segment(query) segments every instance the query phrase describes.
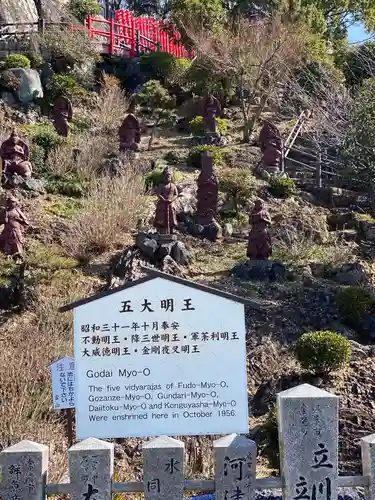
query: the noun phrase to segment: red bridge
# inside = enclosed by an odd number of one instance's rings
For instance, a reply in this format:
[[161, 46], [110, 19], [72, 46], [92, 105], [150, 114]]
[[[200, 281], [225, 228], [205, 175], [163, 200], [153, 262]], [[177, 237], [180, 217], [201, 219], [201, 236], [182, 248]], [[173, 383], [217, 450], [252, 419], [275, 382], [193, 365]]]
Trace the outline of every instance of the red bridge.
[[86, 20], [86, 26], [88, 30], [90, 38], [99, 45], [99, 50], [110, 55], [121, 55], [131, 58], [141, 53], [158, 51], [167, 52], [179, 58], [192, 58], [193, 54], [185, 49], [181, 41], [181, 34], [174, 28], [171, 34], [171, 27], [168, 25], [168, 33], [166, 23], [149, 17], [134, 17], [130, 11], [120, 10], [116, 12], [116, 19], [106, 20], [89, 16]]

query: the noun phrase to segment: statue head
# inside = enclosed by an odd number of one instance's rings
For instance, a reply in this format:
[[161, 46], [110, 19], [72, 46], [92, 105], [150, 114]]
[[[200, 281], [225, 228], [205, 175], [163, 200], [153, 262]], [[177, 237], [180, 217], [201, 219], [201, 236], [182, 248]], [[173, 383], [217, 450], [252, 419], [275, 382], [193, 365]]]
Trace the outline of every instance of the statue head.
[[164, 183], [167, 184], [171, 183], [172, 179], [172, 173], [168, 166], [166, 167], [163, 172]]
[[13, 141], [11, 142], [15, 142], [19, 139], [19, 135], [16, 129], [14, 128], [13, 128], [11, 133], [10, 135], [10, 139]]
[[12, 195], [11, 195], [7, 197], [6, 202], [6, 206], [7, 210], [11, 210], [19, 206], [19, 202], [18, 202], [17, 198], [16, 198]]
[[258, 211], [262, 210], [264, 207], [264, 203], [262, 199], [256, 199], [254, 203], [254, 209]]

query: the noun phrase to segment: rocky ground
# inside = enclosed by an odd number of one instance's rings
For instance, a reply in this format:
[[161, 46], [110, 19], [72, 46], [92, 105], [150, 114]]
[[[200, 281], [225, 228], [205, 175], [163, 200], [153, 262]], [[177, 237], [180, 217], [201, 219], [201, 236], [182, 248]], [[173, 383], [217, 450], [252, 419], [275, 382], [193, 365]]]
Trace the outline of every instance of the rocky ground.
[[[249, 436], [257, 441], [259, 448], [258, 474], [265, 475], [277, 474], [277, 436], [270, 417], [277, 392], [307, 381], [341, 396], [340, 417], [340, 471], [344, 474], [360, 473], [360, 438], [375, 431], [374, 415], [375, 359], [371, 345], [363, 345], [355, 332], [343, 325], [335, 302], [339, 288], [346, 285], [372, 286], [373, 263], [362, 250], [364, 241], [371, 247], [374, 222], [370, 217], [360, 219], [347, 207], [333, 206], [313, 194], [301, 191], [288, 200], [275, 199], [267, 193], [266, 184], [258, 179], [253, 197], [261, 196], [265, 199], [273, 220], [272, 235], [274, 246], [274, 259], [280, 263], [281, 274], [270, 280], [261, 275], [250, 280], [232, 275], [233, 266], [245, 262], [248, 211], [252, 200], [243, 208], [244, 216], [240, 221], [232, 221], [222, 241], [214, 243], [199, 239], [182, 232], [178, 239], [185, 244], [192, 258], [191, 262], [180, 269], [186, 277], [253, 299], [255, 305], [246, 309], [248, 360], [248, 389], [251, 412]], [[134, 243], [138, 230], [128, 230], [115, 245], [95, 255], [88, 261], [79, 261], [63, 251], [62, 240], [67, 227], [80, 211], [82, 201], [61, 195], [46, 194], [35, 197], [24, 196], [24, 208], [36, 228], [28, 236], [28, 250], [24, 275], [24, 310], [11, 313], [8, 306], [1, 314], [2, 334], [0, 341], [3, 353], [0, 361], [1, 395], [4, 399], [0, 445], [5, 447], [23, 438], [44, 442], [53, 446], [52, 479], [59, 480], [66, 467], [65, 421], [51, 409], [51, 399], [47, 365], [55, 356], [72, 353], [72, 322], [69, 314], [58, 315], [57, 308], [63, 304], [113, 284], [113, 269]], [[352, 361], [347, 369], [324, 380], [310, 377], [302, 373], [290, 351], [290, 346], [305, 331], [336, 329], [349, 338], [353, 347]], [[116, 444], [116, 481], [140, 479], [142, 474], [140, 439], [117, 439]], [[188, 137], [167, 129], [161, 132], [151, 151], [144, 151], [148, 140], [147, 134], [143, 137], [141, 159], [145, 165], [171, 151], [183, 159], [187, 151]], [[213, 437], [185, 438], [189, 452], [188, 477], [207, 477], [212, 474], [212, 464], [209, 458]], [[238, 125], [234, 120], [231, 128], [233, 147], [229, 147], [228, 166], [251, 168], [259, 159], [259, 148], [239, 145], [237, 131]], [[194, 201], [195, 182], [198, 172], [187, 168], [183, 160], [175, 167], [181, 174], [179, 182], [184, 191], [192, 195], [184, 197], [185, 209]], [[150, 226], [154, 198], [151, 193], [141, 229], [146, 229]], [[15, 270], [4, 261], [2, 271], [4, 288], [14, 286], [4, 278], [14, 277]], [[129, 265], [133, 279], [139, 276], [141, 257], [138, 253]], [[345, 230], [353, 231], [354, 237], [343, 236]], [[336, 197], [345, 198], [345, 193], [337, 192]], [[19, 381], [28, 376], [27, 385]], [[34, 374], [32, 382], [26, 372]], [[268, 491], [261, 498], [270, 498]]]

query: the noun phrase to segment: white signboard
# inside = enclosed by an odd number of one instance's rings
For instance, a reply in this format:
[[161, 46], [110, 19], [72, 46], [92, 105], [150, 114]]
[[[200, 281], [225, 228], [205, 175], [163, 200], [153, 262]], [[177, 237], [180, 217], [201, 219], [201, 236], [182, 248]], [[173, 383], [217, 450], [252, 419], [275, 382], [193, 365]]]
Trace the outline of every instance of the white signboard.
[[66, 409], [75, 407], [75, 382], [74, 359], [70, 357], [63, 357], [53, 362], [50, 367], [52, 379], [53, 404], [55, 409]]
[[77, 403], [76, 408], [76, 426], [78, 440], [90, 437], [106, 438], [238, 433], [248, 433], [248, 406], [244, 307], [242, 303], [163, 278], [158, 277], [83, 304], [74, 308], [75, 350]]

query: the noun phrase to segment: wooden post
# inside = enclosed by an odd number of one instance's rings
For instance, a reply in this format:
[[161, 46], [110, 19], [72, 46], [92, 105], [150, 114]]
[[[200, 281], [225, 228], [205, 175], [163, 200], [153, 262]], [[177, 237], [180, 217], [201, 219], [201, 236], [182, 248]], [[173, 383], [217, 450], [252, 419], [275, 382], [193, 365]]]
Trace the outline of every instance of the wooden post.
[[42, 35], [44, 35], [45, 31], [45, 19], [43, 18], [38, 18], [38, 32]]
[[319, 145], [320, 144], [317, 144], [316, 153], [317, 151], [316, 160], [316, 186], [320, 188], [322, 187], [322, 158], [321, 149]]
[[139, 55], [140, 53], [140, 33], [138, 29], [136, 31], [135, 51], [136, 55]]
[[66, 410], [67, 424], [67, 431], [68, 443], [69, 449], [73, 444], [73, 423], [72, 410], [71, 408], [67, 408]]
[[89, 37], [92, 38], [92, 18], [89, 14], [89, 16], [87, 16], [86, 22], [86, 26], [88, 31]]
[[115, 22], [113, 18], [113, 16], [110, 20], [110, 36], [109, 51], [109, 55], [113, 55], [115, 52]]
[[5, 500], [16, 498], [23, 500], [41, 500], [45, 499], [45, 486], [47, 478], [48, 462], [48, 456], [49, 452], [48, 447], [34, 442], [25, 440], [11, 447], [6, 449], [0, 453], [0, 496]]
[[183, 500], [184, 496], [183, 490], [184, 484], [184, 442], [166, 436], [162, 436], [143, 444], [144, 483], [144, 496], [145, 500]]

